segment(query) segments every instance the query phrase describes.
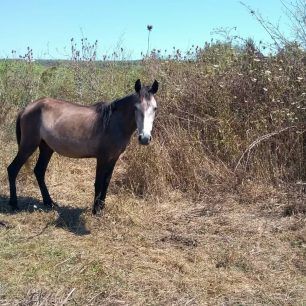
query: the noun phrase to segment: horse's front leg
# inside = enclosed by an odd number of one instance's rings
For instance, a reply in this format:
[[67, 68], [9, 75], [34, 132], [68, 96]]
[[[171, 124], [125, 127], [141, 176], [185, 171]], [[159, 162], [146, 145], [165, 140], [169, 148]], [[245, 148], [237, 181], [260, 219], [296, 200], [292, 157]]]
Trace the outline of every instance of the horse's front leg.
[[103, 160], [97, 159], [96, 175], [95, 184], [95, 195], [93, 207], [92, 212], [95, 215], [100, 215], [103, 209], [105, 204], [105, 200], [107, 191], [111, 178], [117, 159], [115, 160], [109, 161], [107, 162], [103, 162]]

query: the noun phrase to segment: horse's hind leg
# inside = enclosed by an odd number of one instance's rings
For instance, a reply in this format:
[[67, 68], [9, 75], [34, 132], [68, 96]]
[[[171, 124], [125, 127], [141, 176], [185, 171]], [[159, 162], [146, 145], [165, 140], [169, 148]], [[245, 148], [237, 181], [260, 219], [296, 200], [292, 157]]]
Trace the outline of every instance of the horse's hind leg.
[[43, 200], [43, 203], [48, 206], [52, 206], [53, 202], [48, 191], [47, 187], [45, 183], [45, 173], [49, 162], [51, 158], [54, 151], [43, 141], [42, 141], [39, 146], [40, 153], [38, 159], [38, 160], [34, 169], [34, 172], [39, 186]]
[[19, 148], [18, 152], [16, 156], [12, 162], [7, 168], [9, 181], [10, 191], [10, 200], [9, 204], [14, 208], [12, 209], [18, 209], [17, 203], [16, 184], [16, 179], [19, 172], [21, 168], [25, 163], [29, 157], [33, 154], [36, 149], [38, 145], [38, 144], [34, 143], [26, 144], [28, 145], [21, 144]]

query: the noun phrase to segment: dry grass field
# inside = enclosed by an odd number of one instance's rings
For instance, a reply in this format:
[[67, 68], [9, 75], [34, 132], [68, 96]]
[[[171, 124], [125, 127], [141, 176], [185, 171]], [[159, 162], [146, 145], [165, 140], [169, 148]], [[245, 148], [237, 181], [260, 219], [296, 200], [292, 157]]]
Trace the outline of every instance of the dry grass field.
[[[305, 178], [305, 132], [303, 106], [306, 86], [299, 78], [306, 72], [301, 60], [305, 53], [290, 50], [279, 57], [263, 59], [244, 50], [240, 55], [227, 46], [219, 45], [200, 51], [196, 61], [183, 61], [179, 59], [167, 61], [152, 59], [138, 67], [107, 67], [91, 70], [82, 66], [47, 69], [32, 64], [10, 63], [1, 66], [0, 161], [0, 305], [244, 305], [306, 305], [306, 201], [302, 183]], [[36, 155], [19, 174], [17, 187], [21, 211], [12, 214], [7, 204], [9, 195], [6, 168], [16, 153], [17, 147], [13, 130], [17, 110], [39, 96], [46, 95], [89, 103], [95, 99], [113, 99], [131, 91], [133, 82], [140, 74], [146, 81], [156, 77], [162, 85], [158, 97], [159, 107], [152, 145], [140, 148], [134, 138], [118, 163], [110, 185], [104, 215], [99, 218], [91, 216], [95, 167], [95, 160], [75, 160], [54, 155], [47, 171], [46, 179], [51, 195], [60, 207], [48, 211], [42, 204], [38, 186], [32, 171]], [[80, 91], [78, 84], [84, 84]]]
[[12, 215], [7, 207], [8, 191], [6, 168], [16, 151], [15, 141], [9, 140], [1, 132], [0, 220], [0, 305], [225, 305], [303, 305], [306, 301], [306, 263], [305, 259], [306, 237], [305, 209], [302, 193], [282, 192], [252, 183], [246, 186], [240, 186], [239, 192], [211, 192], [195, 201], [188, 200], [180, 191], [172, 191], [161, 199], [153, 196], [143, 199], [125, 191], [120, 182], [125, 174], [125, 160], [121, 160], [113, 177], [104, 215], [100, 218], [93, 217], [90, 210], [93, 196], [94, 160], [76, 160], [54, 156], [47, 173], [47, 182], [51, 193], [60, 207], [53, 211], [46, 211], [41, 202], [38, 186], [30, 169], [24, 169], [19, 177], [18, 190], [22, 211]]

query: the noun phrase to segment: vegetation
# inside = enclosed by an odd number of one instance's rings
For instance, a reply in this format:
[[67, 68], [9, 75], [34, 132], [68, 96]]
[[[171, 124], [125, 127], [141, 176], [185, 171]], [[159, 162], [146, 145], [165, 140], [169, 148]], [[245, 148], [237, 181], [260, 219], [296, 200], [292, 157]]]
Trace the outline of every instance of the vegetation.
[[[96, 61], [96, 45], [83, 40], [80, 51], [72, 39], [72, 59], [50, 67], [33, 61], [31, 49], [21, 60], [1, 60], [0, 65], [0, 138], [1, 150], [0, 173], [0, 305], [120, 305], [133, 304], [171, 305], [220, 304], [229, 305], [252, 304], [295, 305], [305, 303], [306, 243], [305, 199], [306, 125], [306, 52], [295, 43], [285, 44], [276, 54], [264, 56], [250, 39], [238, 47], [230, 42], [217, 42], [194, 47], [184, 54], [175, 48], [170, 57], [159, 50], [152, 50], [151, 55], [138, 62], [125, 61], [123, 49], [105, 58], [102, 63]], [[162, 84], [158, 96], [158, 115], [154, 126], [153, 144], [148, 147], [140, 147], [134, 138], [118, 164], [110, 187], [104, 216], [100, 219], [91, 217], [94, 168], [94, 160], [73, 160], [57, 156], [51, 161], [46, 177], [51, 194], [61, 207], [55, 211], [47, 211], [39, 201], [40, 195], [31, 170], [35, 161], [19, 175], [19, 192], [22, 212], [12, 215], [7, 207], [8, 193], [6, 169], [17, 149], [14, 131], [17, 111], [38, 97], [49, 96], [87, 104], [102, 100], [109, 101], [132, 92], [134, 81], [139, 78], [150, 84], [155, 77]]]
[[[247, 41], [240, 50], [227, 43], [206, 44], [203, 48], [196, 47], [188, 51], [188, 58], [182, 55], [178, 49], [172, 57], [165, 59], [154, 49], [152, 55], [141, 62], [127, 62], [105, 61], [103, 66], [96, 65], [91, 55], [81, 55], [73, 45], [73, 61], [52, 67], [46, 68], [31, 61], [2, 61], [0, 69], [1, 83], [0, 101], [4, 116], [13, 116], [5, 109], [10, 109], [14, 106], [15, 110], [40, 97], [47, 96], [88, 104], [101, 100], [112, 100], [131, 92], [135, 80], [139, 77], [149, 82], [154, 78], [158, 79], [163, 87], [159, 95], [159, 113], [156, 121], [155, 138], [155, 145], [147, 150], [133, 145], [126, 158], [129, 164], [128, 171], [137, 171], [141, 175], [129, 174], [129, 183], [135, 193], [154, 195], [160, 189], [174, 188], [183, 192], [193, 191], [197, 194], [205, 191], [208, 185], [224, 185], [231, 188], [246, 177], [277, 184], [289, 182], [294, 183], [305, 180], [304, 162], [305, 126], [305, 52], [294, 44], [288, 45], [277, 55], [264, 57], [257, 49], [252, 41]], [[145, 167], [138, 162], [140, 157], [147, 163]], [[161, 169], [156, 168], [158, 164], [163, 164]]]

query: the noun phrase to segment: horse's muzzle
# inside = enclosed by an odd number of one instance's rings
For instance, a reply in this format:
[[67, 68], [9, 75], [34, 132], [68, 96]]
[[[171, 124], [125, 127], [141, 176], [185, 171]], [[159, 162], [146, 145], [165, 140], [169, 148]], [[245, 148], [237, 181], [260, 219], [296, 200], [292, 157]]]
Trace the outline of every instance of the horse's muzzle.
[[142, 145], [149, 145], [150, 142], [152, 138], [150, 135], [144, 135], [142, 134], [138, 136], [139, 143]]

